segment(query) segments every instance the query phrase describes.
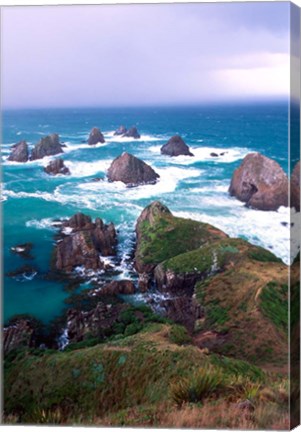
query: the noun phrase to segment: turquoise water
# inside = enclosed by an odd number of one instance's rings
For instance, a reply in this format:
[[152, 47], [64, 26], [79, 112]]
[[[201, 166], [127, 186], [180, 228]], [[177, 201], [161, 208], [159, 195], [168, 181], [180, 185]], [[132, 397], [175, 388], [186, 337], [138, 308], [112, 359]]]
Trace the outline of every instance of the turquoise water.
[[[232, 105], [172, 108], [64, 109], [6, 111], [3, 115], [3, 179], [4, 273], [26, 264], [25, 260], [11, 253], [9, 247], [29, 241], [34, 243], [32, 264], [39, 270], [32, 279], [4, 277], [4, 320], [17, 313], [30, 313], [43, 320], [47, 321], [60, 314], [64, 305], [63, 301], [67, 294], [59, 283], [45, 280], [54, 243], [55, 231], [51, 225], [51, 219], [68, 217], [76, 212], [81, 211], [94, 217], [99, 216], [106, 222], [112, 221], [118, 228], [119, 244], [118, 257], [115, 263], [119, 278], [133, 276], [126, 260], [133, 246], [135, 221], [145, 206], [155, 199], [161, 200], [177, 215], [211, 223], [233, 236], [239, 236], [271, 250], [285, 261], [289, 262], [289, 228], [282, 223], [289, 221], [288, 209], [281, 208], [276, 212], [265, 212], [248, 209], [240, 202], [229, 196], [227, 191], [233, 171], [248, 152], [258, 151], [278, 161], [286, 172], [288, 163], [287, 135], [288, 127], [288, 104], [279, 102], [275, 104]], [[63, 157], [71, 172], [71, 176], [51, 177], [44, 173], [42, 167], [48, 164], [50, 158], [23, 164], [6, 162], [10, 146], [23, 138], [32, 146], [43, 136], [56, 132], [67, 146]], [[93, 177], [104, 177], [111, 161], [124, 151], [128, 151], [153, 166], [160, 175], [160, 181], [155, 185], [147, 185], [132, 189], [126, 188], [122, 183], [94, 182]], [[175, 133], [179, 133], [190, 147], [195, 157], [170, 158], [160, 154], [160, 147]], [[140, 140], [115, 138], [112, 133], [121, 123], [129, 127], [135, 124], [142, 135]], [[106, 139], [105, 144], [90, 147], [84, 142], [93, 126], [100, 127]], [[227, 152], [218, 158], [211, 158], [210, 152]]]

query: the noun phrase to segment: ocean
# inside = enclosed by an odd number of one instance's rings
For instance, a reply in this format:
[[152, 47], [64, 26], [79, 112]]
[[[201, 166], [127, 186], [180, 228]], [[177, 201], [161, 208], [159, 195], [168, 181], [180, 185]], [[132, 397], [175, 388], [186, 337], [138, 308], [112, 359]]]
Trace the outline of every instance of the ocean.
[[[51, 224], [51, 220], [66, 218], [80, 211], [93, 217], [100, 217], [107, 223], [112, 221], [118, 229], [118, 256], [114, 261], [116, 278], [136, 278], [129, 263], [134, 244], [134, 231], [136, 219], [147, 204], [155, 200], [161, 200], [176, 215], [209, 223], [223, 230], [232, 237], [240, 237], [270, 250], [285, 262], [289, 264], [290, 218], [288, 208], [281, 208], [276, 212], [265, 212], [246, 208], [243, 203], [228, 195], [228, 189], [233, 171], [238, 167], [245, 155], [251, 152], [259, 152], [275, 160], [288, 172], [288, 104], [284, 102], [233, 105], [229, 104], [186, 107], [99, 108], [8, 110], [3, 112], [2, 169], [3, 190], [2, 199], [4, 280], [3, 299], [3, 315], [4, 321], [16, 314], [31, 314], [45, 322], [57, 317], [65, 307], [64, 300], [69, 294], [64, 291], [61, 283], [46, 278], [54, 245], [55, 230]], [[24, 139], [32, 146], [49, 133], [58, 133], [62, 142], [66, 144], [62, 157], [71, 172], [70, 176], [50, 176], [42, 171], [52, 157], [25, 163], [15, 163], [6, 161], [12, 144]], [[128, 188], [122, 183], [109, 183], [105, 178], [107, 170], [112, 160], [126, 150], [151, 165], [161, 175], [158, 184]], [[172, 158], [160, 154], [160, 148], [171, 136], [179, 133], [192, 150], [194, 157], [182, 156]], [[28, 262], [11, 252], [10, 248], [15, 245], [32, 241], [34, 260]], [[141, 140], [114, 137], [113, 133], [121, 124], [129, 127], [135, 125], [141, 134]], [[104, 133], [105, 143], [92, 147], [84, 143], [94, 125]], [[11, 277], [4, 275], [27, 263], [35, 266], [38, 272]], [[209, 156], [212, 152], [225, 154], [217, 157]], [[104, 179], [100, 181], [93, 181], [96, 177]]]

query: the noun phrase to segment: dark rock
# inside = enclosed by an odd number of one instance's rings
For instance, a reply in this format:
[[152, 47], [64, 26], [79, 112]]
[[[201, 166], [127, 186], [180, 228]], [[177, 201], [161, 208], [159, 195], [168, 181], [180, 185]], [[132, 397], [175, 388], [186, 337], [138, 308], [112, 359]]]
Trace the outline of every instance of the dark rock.
[[218, 157], [218, 154], [213, 152], [209, 154], [211, 155], [209, 156], [214, 157]]
[[246, 156], [239, 168], [234, 171], [229, 190], [230, 195], [235, 197], [244, 202], [250, 207], [261, 210], [276, 210], [281, 206], [288, 206], [288, 180], [285, 173], [278, 163], [258, 153], [251, 153]]
[[136, 293], [135, 292], [135, 287], [134, 283], [130, 280], [115, 280], [97, 290], [97, 294], [100, 295], [115, 295], [122, 294], [127, 295]]
[[225, 152], [220, 153], [220, 156], [223, 156], [228, 153], [227, 151]]
[[118, 318], [121, 312], [127, 308], [127, 305], [121, 304], [112, 305], [99, 302], [95, 308], [89, 311], [84, 311], [73, 309], [69, 310], [67, 316], [67, 328], [68, 338], [70, 342], [78, 342], [84, 339], [87, 334], [92, 335], [95, 337], [103, 338], [108, 330], [109, 331]]
[[290, 184], [291, 186], [291, 207], [294, 207], [299, 213], [300, 209], [300, 160], [295, 166], [292, 173], [291, 178]]
[[59, 136], [56, 134], [52, 134], [41, 139], [39, 143], [35, 145], [35, 146], [32, 151], [31, 156], [31, 160], [34, 160], [43, 158], [46, 156], [50, 156], [55, 155], [61, 153], [63, 153], [63, 148], [59, 141]]
[[111, 256], [116, 254], [115, 249], [117, 242], [117, 238], [115, 228], [112, 223], [105, 225], [101, 219], [97, 218], [92, 222], [91, 218], [81, 213], [78, 213], [62, 224], [61, 236], [56, 245], [54, 253], [53, 265], [54, 269], [61, 271], [68, 272], [72, 271], [76, 266], [82, 266], [86, 269], [98, 270], [106, 267], [100, 256]]
[[22, 162], [27, 162], [29, 158], [29, 154], [28, 145], [25, 140], [20, 142], [12, 146], [12, 150], [11, 153], [8, 158], [9, 161]]
[[44, 170], [47, 174], [52, 175], [56, 175], [61, 174], [66, 175], [70, 175], [70, 171], [68, 167], [65, 166], [63, 159], [59, 158], [50, 162], [47, 167], [44, 168]]
[[104, 179], [100, 177], [95, 177], [97, 178], [93, 178], [92, 181], [95, 182], [99, 182], [104, 180]]
[[31, 251], [33, 247], [33, 244], [29, 242], [27, 243], [21, 244], [11, 247], [11, 252], [20, 256], [24, 258], [31, 259], [33, 258], [31, 254]]
[[126, 131], [122, 136], [125, 137], [133, 138], [135, 139], [139, 139], [141, 137], [136, 127], [132, 127]]
[[138, 284], [138, 288], [140, 292], [144, 292], [148, 291], [151, 286], [152, 279], [152, 275], [148, 273], [139, 273]]
[[15, 270], [7, 272], [6, 275], [6, 276], [11, 277], [15, 277], [22, 276], [26, 279], [30, 279], [37, 273], [37, 269], [35, 267], [27, 265], [25, 265], [20, 267]]
[[151, 167], [141, 160], [132, 155], [128, 153], [124, 153], [115, 159], [114, 159], [108, 171], [107, 175], [109, 181], [120, 181], [130, 186], [136, 186], [140, 184], [152, 184], [156, 183], [159, 176]]
[[185, 155], [190, 156], [195, 156], [190, 152], [189, 148], [183, 140], [179, 135], [174, 135], [176, 136], [171, 137], [166, 144], [161, 147], [161, 153], [166, 155], [173, 156]]
[[94, 127], [91, 131], [87, 142], [88, 142], [89, 145], [95, 145], [99, 143], [104, 143], [105, 141], [104, 137], [100, 130], [98, 128]]
[[3, 329], [3, 351], [5, 355], [14, 349], [18, 349], [26, 347], [28, 348], [33, 345], [33, 339], [34, 329], [31, 324], [29, 320], [25, 319], [21, 319]]
[[200, 311], [201, 307], [197, 304], [191, 296], [184, 296], [172, 298], [172, 299], [163, 300], [160, 305], [161, 307], [165, 309], [166, 313], [165, 312], [166, 317], [172, 320], [177, 323], [185, 326], [190, 333], [192, 333], [195, 325], [195, 321], [200, 318]]
[[114, 133], [115, 137], [116, 135], [118, 136], [123, 135], [127, 133], [127, 130], [125, 126], [121, 125]]

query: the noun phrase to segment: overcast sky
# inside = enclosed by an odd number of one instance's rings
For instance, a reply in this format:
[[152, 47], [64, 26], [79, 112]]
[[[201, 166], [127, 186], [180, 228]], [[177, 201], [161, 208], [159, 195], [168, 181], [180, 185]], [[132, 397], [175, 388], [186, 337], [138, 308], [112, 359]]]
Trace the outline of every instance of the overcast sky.
[[195, 103], [224, 100], [285, 97], [289, 92], [289, 3], [273, 3], [134, 5], [34, 7], [18, 7], [4, 8], [2, 16], [2, 100], [5, 107], [64, 106], [117, 106]]

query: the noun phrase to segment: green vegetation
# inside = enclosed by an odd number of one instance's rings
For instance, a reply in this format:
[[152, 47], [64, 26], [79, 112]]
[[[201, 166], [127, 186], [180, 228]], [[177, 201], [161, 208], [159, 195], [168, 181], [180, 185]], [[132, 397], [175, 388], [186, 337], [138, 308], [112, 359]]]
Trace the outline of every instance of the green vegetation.
[[260, 306], [262, 311], [275, 325], [278, 329], [287, 332], [288, 328], [288, 286], [284, 284], [282, 286], [276, 282], [271, 281], [263, 288], [260, 297]]
[[282, 262], [282, 260], [269, 251], [261, 247], [257, 246], [252, 248], [251, 249], [248, 254], [249, 258], [250, 258], [257, 261], [264, 262]]
[[187, 331], [186, 328], [180, 325], [174, 324], [171, 328], [169, 334], [169, 338], [171, 342], [176, 344], [179, 345], [184, 345], [190, 343], [191, 343], [192, 340]]

